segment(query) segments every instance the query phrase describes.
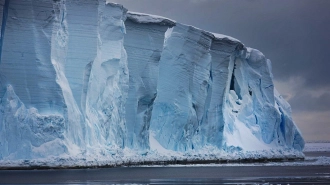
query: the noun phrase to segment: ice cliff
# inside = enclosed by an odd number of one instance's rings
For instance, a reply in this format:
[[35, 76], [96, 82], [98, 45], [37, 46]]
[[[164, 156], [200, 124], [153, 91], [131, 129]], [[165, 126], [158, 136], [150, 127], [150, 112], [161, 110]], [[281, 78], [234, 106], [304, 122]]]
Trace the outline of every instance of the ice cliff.
[[50, 1], [46, 0], [1, 0], [0, 5], [1, 32], [0, 50], [0, 164], [8, 164], [8, 161], [45, 161], [46, 165], [55, 166], [64, 161], [73, 165], [85, 165], [149, 161], [165, 160], [243, 159], [302, 157], [304, 141], [292, 119], [290, 106], [274, 88], [271, 63], [260, 51], [246, 47], [238, 40], [231, 37], [206, 31], [159, 16], [130, 12], [121, 5], [100, 0], [87, 1], [69, 0]]

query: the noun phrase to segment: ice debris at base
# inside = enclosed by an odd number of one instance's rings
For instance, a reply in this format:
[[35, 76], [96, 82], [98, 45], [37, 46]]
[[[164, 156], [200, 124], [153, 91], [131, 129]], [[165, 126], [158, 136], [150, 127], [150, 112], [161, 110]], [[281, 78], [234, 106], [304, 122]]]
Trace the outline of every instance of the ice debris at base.
[[225, 160], [303, 157], [304, 140], [292, 119], [289, 105], [274, 88], [271, 63], [260, 51], [246, 47], [238, 40], [231, 37], [206, 31], [159, 16], [129, 12], [121, 5], [113, 3], [107, 3], [103, 0], [93, 1], [61, 0], [57, 1], [37, 0], [16, 1], [6, 0], [0, 4], [1, 24], [0, 57], [0, 154], [1, 166], [11, 160], [23, 164], [35, 164], [52, 166], [63, 165], [76, 165], [87, 166], [133, 162], [187, 160]]

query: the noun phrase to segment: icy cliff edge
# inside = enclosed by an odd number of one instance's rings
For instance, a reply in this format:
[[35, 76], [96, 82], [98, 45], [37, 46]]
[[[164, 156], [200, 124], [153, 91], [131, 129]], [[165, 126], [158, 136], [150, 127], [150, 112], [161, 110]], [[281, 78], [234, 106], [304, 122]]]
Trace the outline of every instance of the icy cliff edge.
[[83, 2], [65, 0], [53, 1], [42, 0], [12, 1], [6, 0], [0, 7], [1, 20], [0, 99], [0, 166], [27, 164], [53, 166], [89, 166], [125, 164], [131, 163], [186, 160], [190, 161], [209, 160], [213, 161], [251, 159], [279, 159], [303, 157], [304, 141], [300, 132], [292, 119], [290, 106], [274, 88], [271, 63], [260, 51], [246, 47], [238, 40], [229, 36], [213, 33], [159, 16], [130, 12], [120, 4], [110, 3], [103, 0]]

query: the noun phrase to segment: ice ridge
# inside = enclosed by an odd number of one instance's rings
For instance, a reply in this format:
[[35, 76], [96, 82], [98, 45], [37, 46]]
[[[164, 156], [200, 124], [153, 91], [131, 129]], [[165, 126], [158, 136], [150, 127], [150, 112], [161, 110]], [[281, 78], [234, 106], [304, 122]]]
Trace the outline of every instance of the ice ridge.
[[166, 26], [171, 27], [175, 26], [176, 22], [176, 21], [160, 16], [147, 14], [135, 12], [128, 12], [127, 14], [127, 18], [132, 21], [137, 23], [148, 24], [158, 24]]
[[304, 140], [299, 130], [292, 119], [290, 106], [280, 95], [274, 87], [270, 61], [258, 50], [246, 47], [242, 42], [229, 36], [213, 33], [160, 16], [131, 12], [121, 5], [100, 0], [91, 1], [63, 0], [56, 1], [40, 0], [12, 1], [6, 0], [2, 7], [0, 81], [0, 161], [26, 160], [49, 161], [49, 165], [60, 165], [60, 161], [76, 161], [79, 165], [134, 162], [182, 159], [186, 160], [282, 158], [303, 156]]

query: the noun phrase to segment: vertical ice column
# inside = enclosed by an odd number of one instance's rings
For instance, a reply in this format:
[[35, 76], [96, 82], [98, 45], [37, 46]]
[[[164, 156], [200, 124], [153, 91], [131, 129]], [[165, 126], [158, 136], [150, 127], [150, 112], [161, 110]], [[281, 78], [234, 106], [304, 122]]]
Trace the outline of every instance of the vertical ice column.
[[[67, 47], [66, 59], [62, 69], [65, 79], [68, 92], [66, 97], [68, 97], [66, 101], [69, 101], [68, 112], [69, 125], [68, 126], [68, 138], [70, 138], [83, 149], [86, 145], [84, 140], [89, 139], [86, 134], [92, 128], [86, 127], [85, 118], [86, 96], [88, 87], [91, 64], [95, 58], [97, 50], [97, 38], [98, 8], [99, 2], [96, 0], [81, 1], [77, 0], [71, 0], [66, 2], [65, 22], [67, 25], [66, 29], [69, 34], [69, 38], [67, 41]], [[104, 1], [100, 2], [104, 5]]]
[[230, 75], [232, 66], [230, 66], [238, 52], [244, 47], [242, 43], [236, 40], [224, 35], [214, 34], [210, 51], [212, 58], [211, 65], [210, 78], [210, 82], [208, 91], [208, 95], [205, 104], [205, 110], [203, 119], [200, 127], [203, 145], [209, 144], [220, 148], [222, 147], [223, 131], [224, 126], [223, 109], [223, 102], [227, 85], [230, 81]]
[[253, 94], [246, 97], [252, 97], [253, 107], [253, 111], [257, 123], [260, 127], [261, 137], [263, 141], [268, 144], [274, 140], [276, 136], [276, 128], [279, 124], [279, 117], [278, 112], [275, 107], [274, 91], [274, 87], [271, 70], [271, 63], [262, 53], [257, 50], [252, 49], [248, 48], [248, 56], [246, 61], [237, 60], [237, 71], [235, 71], [235, 75], [240, 83], [236, 83], [242, 88], [240, 88], [241, 94]]
[[165, 148], [177, 151], [184, 151], [194, 149], [195, 145], [200, 145], [191, 140], [196, 134], [200, 117], [200, 110], [204, 110], [204, 103], [207, 95], [206, 90], [208, 82], [209, 76], [210, 59], [209, 52], [212, 36], [204, 31], [186, 25], [178, 24], [170, 30], [169, 29], [161, 57], [160, 64], [159, 79], [157, 87], [158, 93], [154, 104], [151, 121], [151, 131], [155, 133], [155, 136], [159, 143]]
[[125, 39], [124, 45], [127, 52], [129, 75], [129, 85], [128, 98], [126, 104], [127, 145], [132, 148], [137, 149], [144, 150], [149, 148], [149, 128], [153, 104], [155, 97], [156, 99], [158, 78], [159, 62], [161, 53], [163, 48], [165, 33], [168, 28], [174, 26], [175, 23], [169, 20], [163, 19], [158, 19], [149, 15], [139, 14], [128, 12], [125, 24], [127, 32]]
[[66, 2], [66, 6], [67, 12], [66, 19], [68, 26], [68, 32], [70, 37], [68, 41], [67, 52], [67, 57], [65, 65], [65, 74], [68, 80], [74, 98], [81, 111], [84, 112], [86, 103], [86, 96], [88, 85], [89, 76], [90, 70], [90, 66], [92, 62], [95, 58], [97, 50], [97, 34], [98, 12], [98, 0], [79, 1], [81, 0], [71, 0]]
[[77, 145], [83, 149], [85, 145], [83, 129], [84, 129], [84, 120], [80, 111], [77, 103], [75, 100], [67, 78], [65, 72], [67, 61], [67, 56], [69, 36], [68, 30], [67, 17], [66, 0], [61, 0], [59, 1], [53, 2], [54, 21], [51, 38], [51, 61], [54, 67], [56, 74], [56, 81], [59, 85], [62, 91], [62, 95], [64, 99], [65, 103], [64, 111], [64, 116], [66, 124], [65, 126], [66, 132], [66, 137], [67, 141]]
[[[1, 63], [3, 42], [4, 36], [6, 25], [7, 20], [8, 16], [9, 4], [9, 0], [4, 0], [0, 2], [0, 65]], [[0, 91], [0, 97], [1, 95], [1, 89]], [[0, 80], [1, 82], [1, 78]]]
[[2, 58], [0, 66], [1, 94], [2, 95], [7, 84], [11, 84], [17, 95], [27, 107], [36, 107], [40, 113], [58, 113], [62, 114], [64, 112], [65, 104], [62, 93], [62, 89], [56, 81], [56, 73], [51, 60], [51, 46], [53, 29], [53, 25], [56, 24], [55, 18], [56, 14], [53, 7], [53, 2], [42, 0], [28, 0], [26, 1], [10, 1], [9, 5], [8, 18], [6, 24], [6, 31], [3, 38]]
[[127, 96], [128, 86], [128, 75], [126, 51], [123, 46], [125, 30], [124, 21], [126, 18], [126, 9], [121, 5], [110, 3], [106, 4], [105, 1], [100, 0], [98, 8], [98, 29], [97, 27], [98, 39], [97, 56], [91, 65], [91, 69], [86, 99], [86, 116], [88, 123], [88, 129], [89, 131], [86, 136], [90, 145], [95, 145], [100, 144], [104, 146], [106, 145], [116, 147], [124, 147], [124, 143], [126, 134], [125, 117], [125, 104]]

